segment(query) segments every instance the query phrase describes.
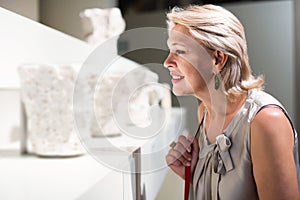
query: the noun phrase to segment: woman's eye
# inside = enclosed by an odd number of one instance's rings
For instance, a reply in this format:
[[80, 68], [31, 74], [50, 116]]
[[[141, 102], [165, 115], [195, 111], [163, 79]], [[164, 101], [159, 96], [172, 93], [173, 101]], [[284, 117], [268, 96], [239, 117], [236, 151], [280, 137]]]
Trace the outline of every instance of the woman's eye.
[[178, 54], [184, 54], [187, 53], [183, 50], [176, 50], [175, 53]]

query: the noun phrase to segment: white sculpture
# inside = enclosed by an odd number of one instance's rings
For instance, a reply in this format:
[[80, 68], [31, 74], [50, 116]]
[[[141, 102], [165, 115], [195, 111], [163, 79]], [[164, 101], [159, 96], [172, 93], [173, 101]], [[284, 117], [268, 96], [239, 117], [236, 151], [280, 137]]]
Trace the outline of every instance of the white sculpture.
[[19, 74], [21, 82], [22, 93], [21, 93], [25, 108], [27, 118], [29, 151], [41, 156], [74, 156], [83, 154], [84, 152], [77, 134], [75, 131], [75, 127], [72, 104], [73, 98], [73, 93], [76, 76], [76, 72], [73, 66], [39, 65], [32, 64], [19, 67]]
[[[170, 97], [169, 91], [165, 92], [164, 87], [158, 83], [158, 76], [146, 68], [134, 62], [117, 55], [117, 39], [116, 35], [121, 33], [125, 29], [125, 24], [118, 9], [115, 8], [106, 10], [95, 9], [87, 10], [81, 13], [84, 19], [84, 23], [90, 23], [93, 32], [87, 37], [87, 41], [96, 45], [114, 36], [111, 47], [111, 52], [106, 52], [114, 55], [117, 59], [101, 78], [94, 75], [96, 74], [89, 74], [81, 80], [76, 80], [80, 66], [72, 65], [35, 64], [19, 66], [19, 74], [21, 82], [22, 95], [28, 123], [28, 131], [29, 151], [41, 156], [71, 156], [80, 155], [85, 152], [75, 129], [76, 127], [73, 110], [73, 103], [75, 83], [80, 84], [80, 88], [85, 94], [89, 94], [93, 93], [94, 103], [94, 110], [96, 118], [91, 120], [92, 113], [83, 107], [81, 111], [80, 119], [76, 119], [76, 123], [80, 123], [80, 127], [86, 127], [91, 136], [110, 136], [122, 134], [115, 117], [125, 108], [118, 99], [123, 99], [128, 100], [126, 107], [128, 111], [126, 121], [126, 123], [141, 126], [146, 126], [152, 121], [149, 117], [149, 110], [151, 106], [156, 105], [163, 99], [162, 105], [166, 107], [170, 107]], [[91, 95], [84, 95], [80, 98], [85, 98]], [[96, 90], [93, 89], [96, 84]]]
[[[120, 124], [125, 124], [143, 127], [148, 125], [152, 122], [149, 116], [151, 107], [159, 104], [164, 95], [162, 87], [158, 83], [158, 75], [140, 66], [133, 62], [126, 60], [121, 60], [118, 62], [114, 63], [110, 70], [105, 73], [101, 82], [98, 82], [95, 93], [94, 106], [94, 110], [96, 117], [96, 121], [91, 126], [91, 134], [94, 136], [106, 136], [121, 135]], [[122, 68], [120, 63], [125, 64], [126, 68]], [[125, 111], [125, 115], [121, 117], [116, 115], [124, 114]]]
[[[151, 106], [158, 104], [164, 98], [164, 107], [171, 107], [170, 100], [169, 91], [164, 90], [164, 86], [158, 84], [158, 75], [152, 72], [147, 68], [123, 57], [117, 55], [117, 43], [118, 35], [124, 31], [125, 27], [125, 23], [119, 8], [102, 9], [97, 8], [93, 9], [86, 9], [80, 13], [85, 39], [89, 43], [96, 46], [108, 41], [111, 45], [111, 52], [104, 52], [112, 55], [116, 58], [115, 61], [103, 75], [103, 78], [95, 77], [94, 84], [96, 84], [94, 111], [96, 116], [95, 120], [91, 122], [90, 132], [92, 136], [112, 136], [122, 134], [116, 116], [122, 113], [122, 109], [128, 109], [128, 114], [122, 118], [129, 124], [141, 126], [146, 126], [151, 123], [151, 119], [149, 113]], [[115, 99], [128, 100], [125, 106]]]
[[97, 8], [93, 8], [91, 9], [87, 9], [81, 12], [80, 15], [82, 22], [82, 26], [84, 34], [84, 40], [88, 42], [89, 44], [96, 45], [101, 44], [101, 43], [122, 33], [125, 29], [125, 22], [122, 16], [121, 12], [119, 8], [111, 8], [103, 9]]

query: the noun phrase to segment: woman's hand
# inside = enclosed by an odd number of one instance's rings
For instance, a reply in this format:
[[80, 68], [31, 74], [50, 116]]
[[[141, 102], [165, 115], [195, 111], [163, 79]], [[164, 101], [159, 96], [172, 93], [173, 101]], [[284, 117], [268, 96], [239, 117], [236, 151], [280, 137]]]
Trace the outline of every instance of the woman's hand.
[[184, 179], [185, 177], [185, 166], [191, 166], [191, 174], [193, 174], [198, 158], [199, 150], [199, 146], [197, 138], [192, 137], [194, 136], [189, 135], [186, 137], [182, 135], [178, 136], [178, 141], [174, 147], [170, 149], [166, 157], [166, 161], [169, 167], [178, 175], [182, 178]]

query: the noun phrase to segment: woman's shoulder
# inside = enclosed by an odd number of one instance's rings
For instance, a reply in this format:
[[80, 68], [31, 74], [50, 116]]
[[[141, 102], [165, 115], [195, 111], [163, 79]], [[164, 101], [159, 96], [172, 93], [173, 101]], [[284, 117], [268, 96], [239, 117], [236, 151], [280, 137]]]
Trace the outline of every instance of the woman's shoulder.
[[265, 91], [256, 89], [250, 92], [249, 98], [253, 100], [254, 103], [260, 106], [264, 106], [270, 104], [278, 105], [278, 106], [283, 108], [282, 104], [280, 102], [276, 97]]
[[273, 129], [280, 130], [280, 127], [286, 127], [287, 129], [291, 129], [291, 132], [293, 132], [293, 126], [291, 126], [291, 122], [287, 113], [287, 112], [281, 103], [272, 95], [266, 92], [261, 90], [258, 90], [253, 92], [254, 95], [253, 100], [256, 106], [252, 109], [255, 109], [253, 113], [254, 115], [252, 118], [251, 128], [259, 129], [261, 133], [262, 132], [270, 136], [273, 134], [277, 134], [278, 131], [276, 131]]
[[263, 108], [256, 114], [251, 123], [251, 132], [250, 130], [251, 138], [251, 150], [255, 149], [266, 150], [268, 149], [268, 155], [272, 157], [277, 155], [273, 153], [279, 149], [284, 150], [288, 152], [292, 152], [294, 145], [296, 136], [294, 130], [292, 123], [283, 109], [275, 105], [271, 105]]
[[[285, 118], [287, 113], [284, 107], [278, 99], [272, 95], [264, 91], [256, 89], [252, 89], [254, 90], [251, 90], [248, 96], [247, 101], [250, 105], [249, 110], [250, 110], [249, 115], [249, 121], [253, 121], [257, 116], [258, 113], [262, 113], [260, 114], [264, 116], [267, 117], [266, 115], [274, 113], [271, 108], [275, 108], [275, 111], [280, 113]], [[262, 112], [260, 111], [267, 109], [266, 110], [268, 111]], [[270, 117], [272, 117], [272, 116], [268, 116]]]
[[272, 128], [282, 126], [286, 126], [290, 127], [290, 122], [282, 108], [277, 105], [269, 104], [271, 105], [261, 108], [256, 114], [253, 119], [251, 127], [252, 126], [257, 126], [257, 127], [267, 131], [267, 133], [268, 128], [274, 129]]

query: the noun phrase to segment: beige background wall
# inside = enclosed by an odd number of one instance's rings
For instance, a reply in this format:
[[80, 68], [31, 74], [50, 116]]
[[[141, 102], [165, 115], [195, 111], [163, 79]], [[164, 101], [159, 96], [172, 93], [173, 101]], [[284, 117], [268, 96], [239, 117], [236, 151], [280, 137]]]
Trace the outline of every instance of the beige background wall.
[[156, 200], [180, 200], [184, 199], [184, 183], [183, 179], [180, 178], [171, 171], [169, 171], [166, 177], [162, 187], [160, 191], [157, 196]]
[[288, 1], [271, 1], [250, 3], [238, 4], [229, 4], [224, 6], [237, 15], [243, 24], [244, 24], [248, 45], [250, 64], [255, 74], [263, 74], [266, 80], [265, 89], [277, 98], [285, 107], [289, 113], [293, 121], [296, 123], [295, 116], [296, 115], [295, 104], [296, 100], [294, 75], [296, 70], [295, 65], [294, 14], [294, 2], [290, 0]]
[[38, 21], [39, 17], [39, 0], [0, 0], [0, 6], [4, 8], [12, 11], [36, 21]]

